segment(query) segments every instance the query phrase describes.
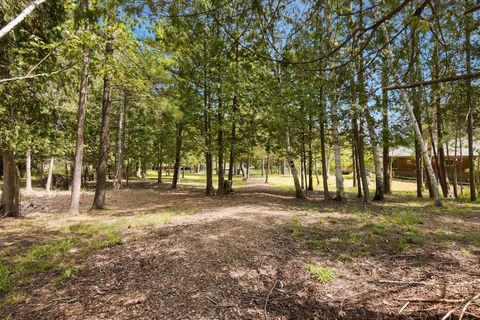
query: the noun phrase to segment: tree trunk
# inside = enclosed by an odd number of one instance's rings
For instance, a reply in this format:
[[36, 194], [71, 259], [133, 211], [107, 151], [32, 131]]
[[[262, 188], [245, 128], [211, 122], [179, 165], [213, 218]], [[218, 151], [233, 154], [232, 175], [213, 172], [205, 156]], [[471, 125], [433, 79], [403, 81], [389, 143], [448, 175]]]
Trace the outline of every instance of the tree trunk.
[[[457, 200], [459, 196], [458, 191], [458, 182], [457, 163], [457, 153], [458, 133], [458, 124], [455, 129], [455, 134], [454, 149], [453, 168], [453, 186], [454, 196]], [[447, 157], [448, 155], [448, 145], [447, 147]]]
[[139, 157], [138, 162], [135, 176], [140, 179], [142, 178], [142, 163], [140, 158]]
[[208, 81], [207, 66], [204, 66], [204, 73], [203, 102], [205, 110], [203, 116], [204, 120], [205, 140], [205, 171], [206, 176], [205, 189], [205, 195], [209, 196], [213, 194], [214, 190], [213, 185], [213, 178], [212, 155], [212, 143], [210, 115], [210, 109], [208, 85]]
[[[391, 182], [390, 149], [389, 151], [390, 143], [389, 116], [389, 102], [388, 91], [384, 90], [382, 92], [382, 131], [383, 153], [383, 166], [384, 188], [384, 194], [391, 194]], [[388, 78], [388, 66], [386, 61], [382, 61], [382, 86], [387, 86], [389, 81]]]
[[313, 137], [312, 130], [312, 120], [310, 115], [309, 118], [309, 126], [308, 147], [308, 185], [307, 190], [309, 191], [313, 191], [313, 160], [312, 141]]
[[[441, 200], [439, 196], [438, 189], [438, 185], [428, 153], [427, 146], [422, 136], [419, 124], [416, 119], [413, 107], [410, 103], [409, 99], [405, 90], [400, 90], [400, 97], [401, 101], [404, 106], [409, 117], [415, 133], [416, 135], [416, 139], [420, 145], [421, 151], [426, 168], [433, 187], [435, 203], [435, 206], [441, 206]], [[394, 57], [390, 45], [386, 45], [386, 53], [392, 66], [394, 65]], [[382, 32], [384, 35], [387, 44], [391, 41], [386, 28], [383, 24], [380, 27]], [[394, 78], [397, 85], [401, 84], [402, 80], [397, 70], [394, 70]], [[375, 11], [376, 18], [381, 18], [381, 15], [376, 8]]]
[[358, 151], [356, 147], [354, 149], [354, 169], [353, 169], [356, 174], [355, 174], [357, 190], [357, 198], [362, 198], [363, 196], [361, 179], [360, 168], [359, 162], [357, 154], [358, 154]]
[[338, 120], [338, 112], [336, 103], [337, 103], [336, 99], [332, 99], [332, 105], [331, 103], [332, 113], [332, 138], [334, 146], [335, 162], [336, 187], [336, 193], [335, 200], [340, 201], [344, 201], [345, 199], [343, 181], [342, 169], [341, 156], [340, 141], [339, 137]]
[[376, 124], [368, 109], [368, 105], [364, 109], [367, 122], [368, 130], [371, 144], [372, 148], [372, 152], [374, 160], [375, 176], [376, 188], [375, 195], [373, 200], [380, 201], [384, 201], [384, 184], [383, 186], [384, 181], [382, 163], [379, 152], [379, 148], [375, 131]]
[[[443, 146], [443, 128], [442, 110], [440, 98], [440, 89], [438, 84], [432, 86], [432, 99], [435, 106], [436, 116], [437, 141], [438, 157], [436, 157], [437, 162], [438, 176], [444, 197], [450, 197], [450, 188], [448, 184], [448, 180], [447, 173], [445, 165], [445, 152]], [[433, 77], [437, 80], [440, 76], [439, 55], [437, 42], [435, 41], [432, 60], [433, 66]], [[433, 136], [432, 138], [432, 144], [433, 142]]]
[[360, 132], [363, 131], [362, 121], [360, 118], [360, 126], [358, 126], [357, 121], [357, 116], [354, 114], [357, 114], [357, 110], [354, 110], [353, 125], [354, 139], [355, 137], [357, 148], [357, 156], [359, 167], [359, 173], [361, 180], [363, 192], [363, 204], [369, 204], [371, 203], [369, 191], [368, 182], [366, 171], [364, 156], [364, 139], [363, 134]]
[[290, 139], [288, 128], [286, 128], [285, 133], [285, 144], [286, 154], [287, 160], [289, 164], [291, 173], [293, 177], [294, 181], [295, 190], [296, 194], [296, 198], [304, 198], [304, 196], [300, 186], [300, 182], [299, 181], [298, 176], [293, 157], [291, 150]]
[[328, 180], [328, 160], [326, 156], [325, 130], [326, 117], [325, 114], [325, 101], [324, 90], [321, 86], [319, 99], [320, 101], [320, 115], [319, 119], [320, 125], [320, 139], [321, 155], [322, 177], [324, 196], [325, 200], [331, 200], [331, 196], [329, 191]]
[[8, 217], [18, 217], [20, 214], [20, 192], [19, 179], [15, 162], [14, 154], [13, 150], [5, 150], [3, 153], [3, 182], [2, 195], [0, 207], [0, 215]]
[[[362, 111], [368, 109], [368, 100], [365, 88], [364, 69], [363, 51], [358, 57], [358, 68], [357, 72], [358, 82], [358, 101], [361, 109], [354, 108], [354, 135], [356, 135], [356, 140], [358, 153], [357, 153], [362, 181], [362, 185], [364, 197], [363, 204], [370, 204], [371, 202], [370, 196], [364, 156], [364, 136], [363, 113]], [[360, 0], [359, 27], [363, 29], [363, 1]], [[362, 41], [360, 37], [360, 41], [359, 45], [362, 46]], [[359, 123], [357, 127], [357, 118], [358, 116]]]
[[29, 149], [26, 153], [26, 180], [25, 191], [28, 192], [32, 191], [32, 186], [31, 167], [31, 152]]
[[[230, 145], [229, 164], [228, 181], [230, 182], [229, 186], [232, 187], [233, 185], [233, 175], [235, 170], [234, 161], [235, 152], [236, 134], [236, 123], [237, 103], [237, 99], [236, 94], [233, 98], [233, 102], [232, 123], [231, 134]], [[230, 190], [226, 190], [224, 191], [228, 193], [232, 191]]]
[[[72, 185], [70, 207], [69, 212], [73, 215], [79, 215], [79, 207], [81, 187], [81, 180], [83, 160], [84, 142], [84, 132], [87, 101], [88, 86], [89, 78], [90, 50], [88, 42], [85, 42], [83, 46], [83, 69], [80, 82], [79, 104], [77, 116], [77, 122], [76, 145], [74, 163], [74, 169]], [[89, 19], [88, 17], [85, 22], [85, 29], [87, 33], [90, 31], [91, 27]], [[85, 0], [85, 13], [90, 11], [90, 0]]]
[[116, 170], [114, 186], [114, 190], [118, 190], [122, 188], [123, 174], [124, 137], [125, 133], [125, 127], [124, 129], [125, 121], [125, 113], [127, 101], [127, 92], [125, 88], [123, 91], [122, 100], [119, 105], [118, 114], [118, 127], [117, 131], [116, 154]]
[[158, 159], [157, 164], [158, 162], [157, 173], [157, 183], [160, 184], [162, 183], [163, 162], [163, 153], [161, 141], [159, 141], [158, 152]]
[[176, 125], [177, 129], [175, 147], [175, 159], [173, 176], [172, 180], [171, 189], [176, 189], [179, 178], [179, 174], [181, 157], [182, 139], [183, 123], [179, 123]]
[[[473, 116], [474, 108], [472, 105], [472, 89], [471, 80], [467, 80], [466, 85], [466, 93], [467, 115], [467, 132], [468, 148], [469, 170], [470, 199], [473, 203], [477, 199], [475, 183], [474, 166], [473, 134]], [[465, 43], [466, 65], [466, 69], [467, 73], [471, 73], [471, 29], [471, 19], [470, 15], [465, 15]], [[468, 4], [471, 2], [467, 0], [466, 3]]]
[[246, 172], [245, 181], [248, 181], [250, 177], [250, 151], [247, 157], [246, 164]]
[[262, 155], [261, 162], [261, 167], [260, 165], [261, 169], [261, 177], [265, 176], [264, 175], [264, 158]]
[[224, 176], [225, 172], [224, 165], [224, 155], [223, 122], [223, 116], [222, 99], [219, 93], [218, 96], [218, 109], [217, 113], [218, 129], [217, 135], [218, 153], [218, 163], [217, 167], [218, 183], [218, 187], [217, 185], [219, 195], [223, 195], [225, 193], [224, 186]]
[[[109, 137], [111, 102], [111, 86], [110, 73], [106, 72], [104, 76], [102, 107], [102, 117], [100, 137], [99, 156], [96, 171], [97, 178], [96, 183], [95, 194], [93, 202], [92, 209], [105, 209], [105, 201], [107, 184], [108, 170], [108, 157]], [[113, 53], [113, 44], [111, 39], [109, 39], [106, 44], [105, 55], [105, 65], [108, 65]]]
[[51, 157], [50, 159], [48, 171], [47, 180], [45, 188], [47, 193], [49, 193], [51, 189], [52, 185], [53, 176], [54, 166], [54, 157]]
[[270, 159], [269, 154], [267, 154], [266, 161], [265, 178], [265, 183], [268, 184], [269, 173], [270, 169]]

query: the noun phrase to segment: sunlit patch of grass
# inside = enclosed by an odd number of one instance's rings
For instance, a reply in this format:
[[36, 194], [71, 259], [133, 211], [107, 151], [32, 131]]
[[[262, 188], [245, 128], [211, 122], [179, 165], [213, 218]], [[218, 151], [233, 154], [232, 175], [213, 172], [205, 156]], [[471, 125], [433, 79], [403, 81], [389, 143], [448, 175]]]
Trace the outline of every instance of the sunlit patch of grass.
[[423, 220], [421, 218], [418, 213], [417, 213], [411, 209], [405, 209], [403, 210], [397, 211], [395, 212], [391, 215], [389, 220], [393, 223], [398, 225], [411, 226], [419, 224], [423, 224]]
[[78, 237], [69, 237], [67, 238], [51, 242], [43, 245], [35, 246], [28, 251], [25, 255], [14, 258], [16, 267], [15, 272], [24, 275], [36, 274], [56, 268], [62, 261], [64, 257], [68, 252], [78, 241]]
[[384, 237], [388, 235], [389, 233], [389, 231], [385, 226], [372, 221], [368, 221], [361, 227], [365, 229], [370, 233], [368, 234], [375, 235], [376, 235]]
[[292, 232], [293, 236], [299, 237], [303, 237], [305, 234], [305, 232], [302, 224], [298, 218], [295, 218], [290, 221], [290, 228]]
[[323, 284], [327, 283], [331, 281], [336, 278], [336, 273], [333, 269], [328, 267], [324, 267], [312, 264], [306, 264], [305, 267], [312, 275], [316, 280]]

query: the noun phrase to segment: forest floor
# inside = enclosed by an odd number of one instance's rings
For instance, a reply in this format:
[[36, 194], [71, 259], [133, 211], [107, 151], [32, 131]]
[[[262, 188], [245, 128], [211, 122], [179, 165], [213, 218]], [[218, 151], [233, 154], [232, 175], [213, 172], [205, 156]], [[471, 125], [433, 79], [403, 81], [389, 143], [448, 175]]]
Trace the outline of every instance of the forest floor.
[[451, 319], [457, 319], [464, 309], [464, 319], [480, 318], [480, 298], [467, 303], [480, 292], [480, 205], [447, 199], [443, 208], [433, 208], [430, 199], [419, 200], [401, 193], [387, 197], [385, 202], [365, 206], [352, 195], [346, 203], [324, 202], [321, 193], [312, 193], [307, 200], [296, 199], [272, 177], [272, 184], [266, 185], [259, 177], [241, 185], [233, 195], [225, 197], [205, 197], [198, 182], [182, 183], [177, 190], [171, 190], [167, 184], [158, 185], [151, 181], [132, 181], [129, 189], [107, 193], [108, 211], [88, 211], [94, 194], [88, 190], [81, 195], [82, 216], [74, 217], [66, 215], [69, 202], [69, 192], [55, 192], [48, 196], [38, 190], [22, 196], [24, 218], [0, 220], [0, 319], [440, 319], [454, 308]]

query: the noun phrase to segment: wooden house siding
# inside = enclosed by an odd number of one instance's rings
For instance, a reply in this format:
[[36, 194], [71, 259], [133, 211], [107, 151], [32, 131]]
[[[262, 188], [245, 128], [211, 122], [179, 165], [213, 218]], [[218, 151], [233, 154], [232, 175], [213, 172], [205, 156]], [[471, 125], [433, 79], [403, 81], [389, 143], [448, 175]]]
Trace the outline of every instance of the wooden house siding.
[[[416, 166], [415, 157], [397, 157], [392, 157], [392, 170], [394, 177], [416, 178]], [[446, 157], [446, 169], [449, 179], [453, 181], [454, 171], [455, 166], [457, 170], [457, 177], [459, 182], [465, 182], [469, 181], [469, 164], [468, 157], [458, 157], [454, 168], [454, 157]], [[432, 165], [436, 173], [437, 171], [437, 164], [435, 160], [436, 159], [432, 159]], [[476, 156], [475, 158], [476, 162], [478, 160]]]

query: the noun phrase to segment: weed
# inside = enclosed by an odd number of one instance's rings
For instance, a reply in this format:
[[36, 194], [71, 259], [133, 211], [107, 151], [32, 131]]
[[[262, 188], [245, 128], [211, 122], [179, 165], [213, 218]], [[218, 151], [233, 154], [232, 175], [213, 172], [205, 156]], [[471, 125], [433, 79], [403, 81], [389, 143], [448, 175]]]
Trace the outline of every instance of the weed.
[[331, 281], [331, 280], [335, 279], [336, 275], [335, 271], [333, 269], [312, 264], [306, 264], [305, 267], [312, 274], [316, 280], [323, 284], [324, 284]]
[[13, 285], [13, 282], [11, 276], [11, 270], [5, 265], [1, 263], [0, 264], [0, 292], [6, 292], [10, 291]]

